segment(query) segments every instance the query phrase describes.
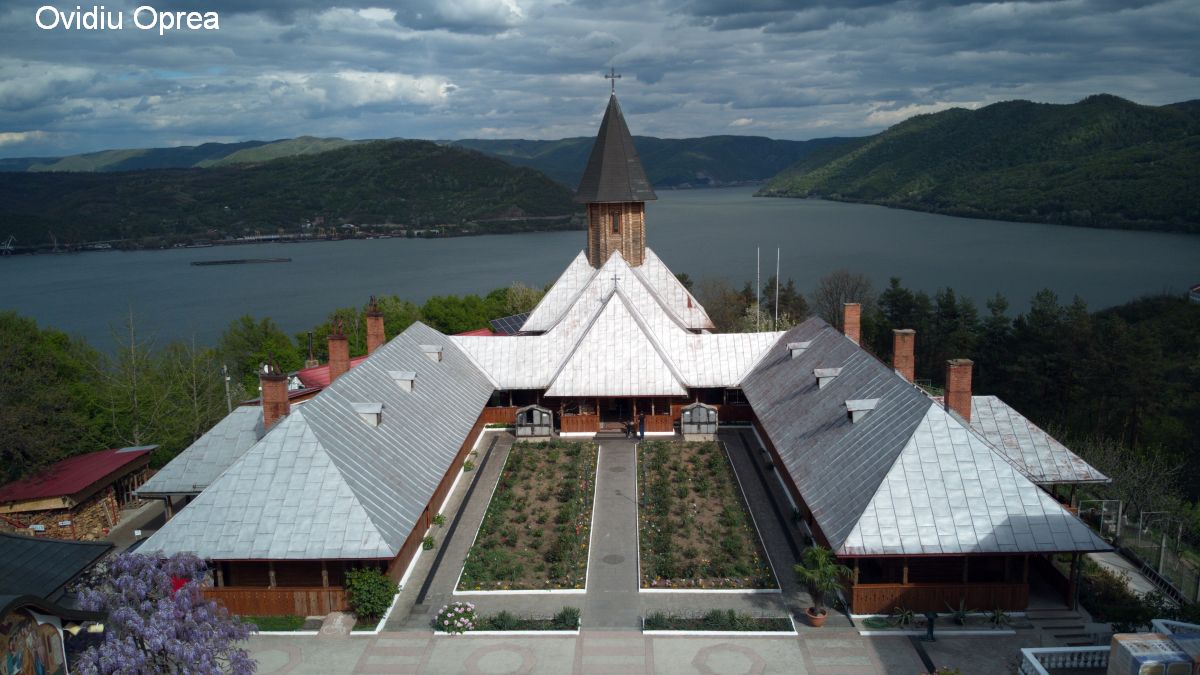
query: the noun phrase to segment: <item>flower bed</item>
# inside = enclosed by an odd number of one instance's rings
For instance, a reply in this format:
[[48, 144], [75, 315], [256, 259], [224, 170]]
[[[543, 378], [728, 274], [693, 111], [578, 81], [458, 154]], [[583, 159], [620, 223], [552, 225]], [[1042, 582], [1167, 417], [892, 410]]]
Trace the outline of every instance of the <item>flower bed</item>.
[[729, 462], [722, 447], [714, 442], [693, 442], [650, 441], [639, 444], [639, 527], [642, 588], [778, 589]]
[[581, 589], [585, 586], [598, 447], [593, 443], [554, 441], [544, 442], [521, 442], [513, 445], [474, 543], [468, 553], [458, 587], [459, 591]]
[[668, 612], [654, 612], [644, 617], [643, 630], [709, 631], [732, 632], [795, 632], [792, 623], [787, 617], [779, 618], [756, 617], [733, 610], [721, 610], [713, 609], [702, 615], [693, 616], [672, 614]]
[[564, 607], [551, 618], [520, 617], [505, 610], [491, 616], [478, 616], [474, 603], [455, 602], [442, 607], [432, 621], [432, 626], [435, 631], [457, 635], [469, 632], [550, 631], [577, 631], [579, 626], [580, 609], [573, 607]]

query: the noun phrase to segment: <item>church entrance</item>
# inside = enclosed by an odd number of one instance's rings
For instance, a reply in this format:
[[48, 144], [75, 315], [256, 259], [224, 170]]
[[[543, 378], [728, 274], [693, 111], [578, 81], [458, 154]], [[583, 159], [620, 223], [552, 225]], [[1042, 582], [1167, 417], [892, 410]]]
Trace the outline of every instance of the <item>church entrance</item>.
[[606, 426], [610, 424], [622, 424], [632, 420], [632, 408], [630, 400], [626, 398], [609, 398], [600, 400], [600, 415], [601, 423]]

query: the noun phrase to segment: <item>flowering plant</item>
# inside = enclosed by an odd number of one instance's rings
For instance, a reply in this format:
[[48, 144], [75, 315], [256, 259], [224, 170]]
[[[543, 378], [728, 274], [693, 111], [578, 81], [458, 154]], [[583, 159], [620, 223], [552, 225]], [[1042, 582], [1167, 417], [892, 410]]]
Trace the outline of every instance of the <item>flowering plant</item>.
[[440, 608], [434, 621], [434, 629], [451, 634], [456, 635], [475, 629], [478, 617], [473, 603], [455, 602]]
[[194, 556], [182, 554], [163, 560], [139, 554], [122, 554], [96, 566], [78, 587], [80, 605], [84, 610], [106, 612], [103, 641], [86, 649], [73, 662], [75, 672], [92, 674], [225, 673], [253, 673], [256, 665], [246, 650], [236, 647], [236, 643], [248, 638], [254, 627], [233, 617], [220, 605], [203, 597], [201, 589], [205, 576], [205, 563]]

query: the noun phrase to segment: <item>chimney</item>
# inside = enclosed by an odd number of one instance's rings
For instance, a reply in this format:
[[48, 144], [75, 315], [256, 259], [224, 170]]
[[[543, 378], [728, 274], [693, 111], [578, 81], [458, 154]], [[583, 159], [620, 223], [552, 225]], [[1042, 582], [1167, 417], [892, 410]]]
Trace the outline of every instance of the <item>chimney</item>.
[[264, 431], [269, 429], [280, 419], [288, 415], [290, 411], [290, 405], [288, 397], [288, 377], [272, 362], [268, 362], [260, 373], [261, 399], [261, 404], [263, 411], [263, 425]]
[[894, 329], [893, 334], [893, 369], [911, 383], [915, 381], [915, 329]]
[[952, 359], [947, 361], [945, 404], [947, 409], [955, 412], [969, 423], [971, 419], [972, 389], [972, 376], [973, 362], [969, 359]]
[[329, 380], [331, 384], [349, 370], [350, 361], [348, 341], [344, 333], [340, 319], [335, 321], [333, 329], [328, 338], [329, 366]]
[[366, 314], [367, 344], [367, 351], [368, 355], [372, 354], [375, 350], [384, 344], [386, 340], [384, 326], [384, 319], [383, 314], [379, 309], [375, 296], [371, 295]]
[[847, 337], [856, 344], [860, 344], [861, 322], [861, 305], [858, 303], [844, 303], [843, 308], [843, 331], [846, 337]]

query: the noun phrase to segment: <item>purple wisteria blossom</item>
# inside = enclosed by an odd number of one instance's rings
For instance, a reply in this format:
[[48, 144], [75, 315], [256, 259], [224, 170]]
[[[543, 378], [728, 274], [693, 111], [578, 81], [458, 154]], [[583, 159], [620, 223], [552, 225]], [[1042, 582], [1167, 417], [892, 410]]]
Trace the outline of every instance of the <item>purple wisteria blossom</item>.
[[201, 595], [205, 569], [204, 563], [194, 556], [180, 554], [164, 560], [138, 554], [121, 554], [97, 566], [78, 590], [83, 609], [106, 612], [104, 641], [84, 651], [72, 666], [75, 671], [83, 674], [234, 673], [253, 673], [257, 665], [245, 650], [234, 645], [250, 635], [252, 627], [231, 616], [226, 609]]

